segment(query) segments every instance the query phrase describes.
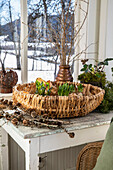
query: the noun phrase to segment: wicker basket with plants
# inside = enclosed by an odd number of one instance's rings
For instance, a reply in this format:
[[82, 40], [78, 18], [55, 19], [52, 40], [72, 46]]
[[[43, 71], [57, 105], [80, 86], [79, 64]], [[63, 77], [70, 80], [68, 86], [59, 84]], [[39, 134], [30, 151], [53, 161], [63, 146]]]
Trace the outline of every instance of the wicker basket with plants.
[[[49, 42], [54, 43], [54, 48], [60, 58], [60, 68], [55, 82], [48, 81], [46, 82], [43, 80], [38, 78], [35, 83], [20, 85], [15, 86], [13, 90], [13, 100], [14, 104], [20, 103], [24, 109], [34, 109], [38, 115], [46, 115], [50, 118], [66, 118], [72, 117], [83, 116], [87, 114], [93, 110], [100, 104], [103, 99], [104, 95], [104, 90], [98, 87], [88, 84], [89, 85], [78, 83], [72, 82], [73, 78], [70, 71], [70, 64], [72, 64], [75, 58], [78, 57], [87, 50], [88, 47], [78, 53], [74, 55], [74, 51], [79, 45], [81, 38], [80, 33], [83, 27], [88, 15], [89, 0], [85, 0], [73, 1], [71, 0], [67, 1], [63, 0], [54, 1], [51, 6], [51, 2], [47, 5], [46, 1], [43, 1], [44, 8], [44, 13], [46, 20], [46, 27], [47, 27], [45, 39], [44, 40]], [[51, 17], [50, 6], [54, 11], [54, 13], [57, 12], [57, 30], [56, 25], [51, 23]], [[83, 20], [78, 22], [74, 21], [74, 17], [77, 13], [78, 9], [83, 12]], [[86, 11], [81, 8], [85, 5]]]
[[93, 110], [100, 104], [103, 99], [104, 95], [104, 90], [98, 87], [90, 85], [76, 83], [72, 82], [68, 83], [58, 82], [52, 82], [50, 81], [46, 82], [43, 80], [38, 78], [35, 83], [26, 84], [20, 85], [20, 84], [14, 87], [13, 92], [13, 100], [14, 104], [20, 103], [21, 104], [23, 108], [28, 109], [35, 110], [38, 116], [39, 115], [47, 115], [47, 117], [52, 118], [61, 118], [83, 116], [87, 114]]

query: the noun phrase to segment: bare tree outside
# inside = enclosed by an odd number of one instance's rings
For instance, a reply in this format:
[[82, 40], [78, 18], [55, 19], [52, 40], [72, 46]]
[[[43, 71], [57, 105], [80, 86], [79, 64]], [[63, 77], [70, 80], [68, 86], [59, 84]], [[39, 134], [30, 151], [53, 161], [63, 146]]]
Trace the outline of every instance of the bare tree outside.
[[[50, 69], [54, 67], [54, 78], [56, 74], [59, 63], [61, 65], [73, 65], [73, 60], [78, 57], [87, 50], [87, 48], [82, 50], [79, 54], [74, 54], [75, 47], [74, 44], [79, 44], [79, 40], [83, 37], [79, 34], [87, 18], [88, 10], [89, 0], [84, 1], [84, 0], [77, 1], [71, 0], [57, 0], [59, 1], [53, 0], [40, 0], [36, 1], [32, 0], [28, 0], [28, 26], [29, 30], [28, 41], [28, 59], [31, 63], [28, 69], [32, 71], [42, 70], [46, 68], [42, 64], [39, 68], [39, 62], [43, 63], [44, 62], [49, 64]], [[20, 18], [19, 14], [16, 14], [18, 18], [14, 19], [14, 12], [13, 0], [4, 1], [4, 0], [0, 4], [2, 8], [7, 14], [2, 16], [6, 22], [5, 27], [1, 24], [1, 35], [5, 35], [5, 42], [11, 41], [14, 44], [9, 47], [6, 45], [8, 44], [2, 45], [3, 53], [4, 51], [4, 57], [7, 51], [7, 59], [8, 54], [16, 56], [16, 64], [15, 69], [21, 69], [20, 54]], [[84, 16], [83, 20], [78, 23], [75, 22], [76, 9], [77, 7], [84, 12]], [[86, 6], [86, 11], [81, 7], [83, 2]], [[19, 0], [15, 0], [19, 2], [20, 4]]]
[[[40, 16], [38, 16], [38, 17], [42, 16], [47, 19], [45, 21], [46, 27], [42, 27], [42, 32], [46, 31], [46, 34], [42, 34], [36, 31], [36, 27], [33, 25], [29, 25], [29, 28], [30, 26], [33, 33], [34, 31], [39, 35], [41, 40], [46, 42], [50, 42], [54, 46], [54, 50], [59, 57], [60, 59], [60, 64], [62, 65], [66, 65], [73, 64], [73, 60], [76, 58], [78, 58], [81, 54], [85, 53], [88, 47], [85, 47], [87, 48], [81, 50], [78, 54], [74, 54], [74, 51], [77, 46], [79, 46], [79, 42], [82, 38], [82, 35], [80, 35], [80, 32], [83, 28], [84, 24], [87, 19], [88, 14], [89, 0], [84, 1], [84, 0], [77, 1], [69, 0], [57, 0], [59, 1], [51, 0], [53, 1], [48, 0], [44, 0], [40, 1], [41, 8], [37, 8], [39, 7], [38, 5], [40, 4], [35, 4], [35, 10], [32, 6], [31, 10], [35, 11], [31, 13], [33, 14], [32, 20], [32, 22], [37, 15], [36, 8], [38, 9], [38, 12], [40, 12]], [[74, 20], [75, 19], [75, 15], [77, 15], [77, 8], [82, 11], [84, 16], [83, 18], [79, 23]], [[86, 9], [85, 11], [82, 7], [85, 3]], [[76, 45], [76, 46], [73, 45], [77, 44]], [[43, 40], [42, 38], [43, 36]]]
[[[5, 15], [3, 15], [2, 14], [1, 19], [2, 17], [5, 22], [5, 27], [4, 24], [2, 24], [1, 29], [2, 36], [3, 35], [7, 35], [7, 36], [6, 40], [5, 38], [6, 44], [7, 45], [2, 47], [5, 51], [6, 52], [12, 55], [15, 55], [16, 57], [16, 69], [19, 69], [17, 70], [21, 69], [20, 56], [20, 32], [18, 31], [19, 27], [18, 24], [19, 26], [19, 21], [20, 23], [19, 19], [20, 17], [18, 13], [18, 20], [17, 18], [14, 22], [13, 17], [15, 14], [13, 10], [12, 3], [11, 5], [11, 0], [7, 0], [9, 1], [2, 1], [2, 5], [3, 3], [1, 10], [4, 10]], [[13, 47], [9, 47], [13, 50], [14, 50], [14, 52], [12, 51], [8, 52], [10, 51], [6, 51], [8, 50], [7, 44], [7, 41], [13, 42]], [[18, 25], [18, 28], [17, 27]]]

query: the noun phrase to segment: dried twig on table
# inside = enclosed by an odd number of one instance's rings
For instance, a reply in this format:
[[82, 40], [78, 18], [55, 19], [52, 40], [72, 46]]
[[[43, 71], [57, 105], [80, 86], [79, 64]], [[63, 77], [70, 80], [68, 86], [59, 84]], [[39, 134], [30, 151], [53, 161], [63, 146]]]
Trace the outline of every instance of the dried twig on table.
[[[4, 103], [5, 106], [9, 107], [8, 109], [13, 110], [15, 111], [11, 114], [7, 112], [2, 109], [0, 113], [0, 119], [3, 118], [4, 118], [8, 121], [11, 121], [12, 124], [16, 126], [19, 125], [27, 126], [32, 128], [34, 127], [43, 128], [56, 129], [60, 129], [58, 128], [62, 129], [72, 138], [74, 137], [74, 133], [72, 132], [68, 132], [63, 125], [67, 125], [71, 123], [69, 121], [65, 121], [56, 119], [52, 119], [46, 118], [42, 116], [38, 116], [36, 112], [35, 111], [35, 110], [30, 109], [27, 113], [27, 111], [20, 110], [23, 108], [20, 109], [21, 105], [18, 103], [17, 102], [17, 106], [13, 106], [13, 105], [12, 101], [8, 101], [8, 100], [1, 99], [0, 101], [0, 105], [2, 103]], [[5, 120], [4, 125], [6, 122]], [[11, 105], [13, 107], [10, 107]], [[15, 108], [17, 109], [14, 109]]]

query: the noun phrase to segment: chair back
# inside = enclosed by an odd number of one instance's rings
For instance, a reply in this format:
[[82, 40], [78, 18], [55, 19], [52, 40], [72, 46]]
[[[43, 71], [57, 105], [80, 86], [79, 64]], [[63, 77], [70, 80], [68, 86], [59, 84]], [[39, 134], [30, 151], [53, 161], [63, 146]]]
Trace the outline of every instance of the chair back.
[[94, 167], [96, 163], [98, 155], [99, 155], [103, 142], [93, 142], [95, 143], [90, 143], [85, 146], [80, 152], [77, 159], [76, 170], [92, 170]]

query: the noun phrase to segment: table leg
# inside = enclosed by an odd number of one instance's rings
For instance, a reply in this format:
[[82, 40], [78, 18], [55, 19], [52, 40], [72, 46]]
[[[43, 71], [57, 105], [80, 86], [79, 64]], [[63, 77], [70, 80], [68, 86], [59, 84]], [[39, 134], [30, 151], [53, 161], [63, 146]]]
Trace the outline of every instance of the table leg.
[[39, 170], [39, 155], [38, 157], [39, 153], [39, 138], [33, 138], [29, 140], [29, 146], [26, 152], [25, 151], [26, 161], [26, 170]]
[[9, 165], [8, 152], [8, 134], [2, 127], [1, 130], [1, 138], [2, 136], [1, 143], [1, 149], [2, 155], [1, 153], [2, 157], [2, 166], [3, 170], [9, 170]]

